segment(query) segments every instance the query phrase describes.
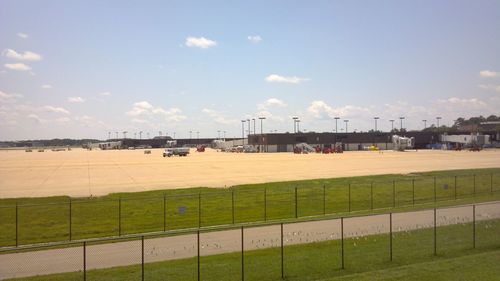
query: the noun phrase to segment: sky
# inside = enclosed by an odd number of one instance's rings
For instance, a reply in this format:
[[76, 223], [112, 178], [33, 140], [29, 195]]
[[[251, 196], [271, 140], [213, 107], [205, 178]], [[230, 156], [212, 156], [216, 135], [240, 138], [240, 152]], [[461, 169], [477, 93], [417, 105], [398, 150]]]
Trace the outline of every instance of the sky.
[[379, 117], [378, 130], [391, 130], [390, 120], [405, 116], [403, 128], [422, 129], [424, 118], [429, 126], [442, 116], [441, 124], [451, 125], [457, 117], [500, 115], [500, 1], [203, 1], [50, 1], [1, 0], [0, 8], [0, 140], [67, 138], [106, 138], [127, 131], [127, 137], [165, 134], [179, 138], [200, 137], [217, 137], [219, 131], [229, 137], [241, 137], [242, 120], [257, 118], [256, 132], [261, 133], [259, 117], [264, 117], [262, 132], [293, 132], [293, 116], [299, 117], [301, 131], [330, 132], [335, 130], [334, 117], [339, 117], [338, 131], [345, 130], [345, 120], [349, 120], [348, 131], [366, 131], [374, 128], [374, 117]]

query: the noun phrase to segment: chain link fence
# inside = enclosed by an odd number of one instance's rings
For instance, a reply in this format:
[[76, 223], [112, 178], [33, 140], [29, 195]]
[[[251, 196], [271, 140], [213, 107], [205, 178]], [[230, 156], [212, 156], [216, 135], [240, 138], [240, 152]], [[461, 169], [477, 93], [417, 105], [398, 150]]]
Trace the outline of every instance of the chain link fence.
[[172, 230], [255, 222], [260, 222], [301, 217], [318, 216], [386, 208], [391, 208], [481, 196], [493, 195], [500, 192], [500, 173], [487, 174], [412, 178], [407, 180], [336, 184], [331, 186], [325, 185], [319, 182], [310, 187], [292, 186], [285, 185], [275, 188], [252, 190], [230, 190], [195, 194], [173, 195], [164, 195], [160, 197], [101, 199], [72, 199], [63, 203], [15, 204], [0, 206], [0, 247], [115, 236], [145, 233], [162, 232]]
[[500, 201], [480, 204], [407, 212], [348, 217], [266, 225], [229, 227], [222, 229], [203, 228], [186, 232], [176, 231], [144, 236], [126, 236], [117, 238], [86, 240], [82, 242], [66, 242], [41, 246], [29, 246], [0, 250], [0, 280], [34, 276], [32, 280], [270, 280], [300, 280], [342, 275], [345, 268], [352, 272], [360, 272], [382, 267], [389, 262], [396, 261], [401, 264], [424, 261], [434, 256], [450, 256], [466, 254], [469, 249], [479, 248], [486, 249], [500, 247]]

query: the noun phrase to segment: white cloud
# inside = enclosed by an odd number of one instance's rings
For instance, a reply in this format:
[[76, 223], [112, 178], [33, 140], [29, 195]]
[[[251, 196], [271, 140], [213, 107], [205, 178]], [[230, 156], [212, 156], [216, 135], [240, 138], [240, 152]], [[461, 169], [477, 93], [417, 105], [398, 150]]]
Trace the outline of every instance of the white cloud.
[[275, 98], [271, 98], [262, 103], [257, 105], [258, 109], [261, 110], [265, 110], [271, 107], [277, 107], [282, 108], [287, 106], [287, 104], [283, 101]]
[[450, 97], [452, 98], [444, 99], [438, 99], [436, 104], [440, 104], [444, 106], [450, 106], [454, 108], [459, 107], [463, 107], [468, 108], [466, 107], [473, 108], [482, 108], [487, 106], [486, 102], [483, 101], [476, 98], [472, 98], [468, 99], [464, 98]]
[[4, 68], [5, 66], [6, 68], [18, 71], [28, 71], [32, 69], [31, 67], [23, 63], [16, 63], [12, 64], [4, 64]]
[[253, 35], [255, 36], [248, 36], [247, 39], [251, 42], [255, 44], [256, 44], [262, 41], [262, 40], [261, 36], [257, 35]]
[[350, 105], [346, 105], [341, 107], [335, 108], [332, 107], [325, 102], [320, 100], [312, 101], [310, 105], [307, 109], [307, 112], [313, 117], [317, 119], [330, 119], [336, 117], [346, 118], [351, 117], [360, 116], [370, 112], [370, 108]]
[[38, 124], [46, 123], [46, 120], [39, 117], [38, 115], [34, 114], [31, 114], [27, 115], [27, 118], [33, 121]]
[[67, 110], [61, 107], [56, 107], [48, 105], [41, 108], [43, 109], [43, 110], [54, 113], [68, 114], [71, 113]]
[[276, 122], [280, 122], [280, 123], [285, 121], [285, 118], [284, 118], [280, 116], [275, 115], [270, 112], [266, 110], [257, 111], [255, 115], [259, 117], [264, 117], [267, 119], [265, 120]]
[[484, 90], [492, 90], [497, 92], [500, 93], [500, 85], [485, 84], [481, 84], [479, 85], [478, 86], [478, 87]]
[[2, 91], [0, 91], [0, 102], [6, 102], [13, 101], [20, 98], [23, 98], [23, 95], [19, 94], [12, 93], [12, 94], [7, 93]]
[[287, 76], [282, 76], [275, 74], [271, 74], [265, 78], [265, 81], [270, 82], [286, 83], [297, 84], [307, 81], [311, 80], [307, 78], [303, 78], [295, 76], [285, 77]]
[[230, 124], [234, 124], [238, 122], [238, 120], [229, 118], [223, 114], [218, 111], [212, 109], [204, 108], [201, 111], [211, 117], [213, 121], [219, 124], [229, 125]]
[[142, 101], [134, 103], [132, 109], [125, 114], [133, 118], [134, 116], [133, 121], [136, 122], [139, 120], [155, 121], [155, 119], [161, 119], [161, 121], [178, 122], [182, 121], [182, 120], [186, 119], [186, 116], [182, 115], [182, 110], [178, 108], [174, 108], [164, 109], [160, 107], [155, 107], [146, 101]]
[[98, 95], [105, 96], [109, 96], [112, 94], [109, 92], [102, 92]]
[[10, 49], [6, 49], [3, 53], [5, 57], [6, 57], [19, 60], [30, 61], [38, 61], [42, 60], [42, 56], [33, 52], [27, 51], [26, 51], [23, 53], [19, 53], [14, 50]]
[[186, 46], [191, 47], [195, 47], [205, 49], [216, 46], [217, 44], [217, 42], [203, 37], [187, 37], [185, 43]]
[[491, 78], [500, 77], [500, 72], [498, 72], [487, 70], [482, 70], [484, 71], [480, 71], [480, 73], [479, 73], [481, 77], [486, 78]]
[[52, 89], [53, 87], [52, 86], [48, 84], [45, 84], [40, 87], [43, 89]]
[[81, 97], [70, 97], [66, 100], [68, 100], [68, 102], [73, 103], [81, 103], [86, 102], [84, 101], [86, 100]]
[[28, 34], [27, 34], [20, 32], [16, 35], [19, 37], [23, 39], [24, 39], [28, 38]]

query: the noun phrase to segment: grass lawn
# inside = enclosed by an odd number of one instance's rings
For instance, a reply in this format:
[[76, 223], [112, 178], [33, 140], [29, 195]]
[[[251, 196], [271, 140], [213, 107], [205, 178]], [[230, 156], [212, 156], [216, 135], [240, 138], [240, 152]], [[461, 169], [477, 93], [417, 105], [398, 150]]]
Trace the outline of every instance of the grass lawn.
[[[393, 262], [389, 257], [389, 234], [384, 234], [345, 239], [345, 269], [341, 269], [341, 244], [338, 239], [284, 247], [284, 266], [285, 280], [498, 280], [500, 255], [500, 219], [476, 222], [476, 249], [472, 249], [472, 224], [468, 223], [439, 227], [437, 231], [437, 253], [435, 257], [433, 249], [434, 242], [433, 229], [423, 229], [393, 234]], [[248, 251], [244, 254], [245, 264], [245, 280], [281, 280], [281, 251], [279, 247]], [[201, 257], [200, 265], [201, 271], [201, 280], [241, 280], [241, 252]], [[145, 280], [197, 280], [197, 258], [188, 258], [179, 260], [149, 263], [145, 263]], [[87, 280], [101, 280], [118, 281], [141, 280], [141, 265], [87, 271]], [[12, 279], [17, 281], [68, 280], [83, 280], [83, 272], [78, 272], [17, 279]]]
[[17, 205], [17, 241], [19, 245], [36, 243], [72, 240], [179, 229], [229, 224], [300, 218], [327, 214], [364, 213], [387, 208], [409, 209], [427, 207], [420, 204], [434, 204], [438, 206], [454, 204], [454, 199], [459, 204], [500, 199], [500, 168], [488, 169], [443, 171], [402, 175], [397, 174], [374, 176], [311, 180], [234, 186], [228, 189], [198, 188], [112, 194], [98, 198], [75, 198], [63, 197], [0, 199], [0, 246], [16, 246], [16, 201]]

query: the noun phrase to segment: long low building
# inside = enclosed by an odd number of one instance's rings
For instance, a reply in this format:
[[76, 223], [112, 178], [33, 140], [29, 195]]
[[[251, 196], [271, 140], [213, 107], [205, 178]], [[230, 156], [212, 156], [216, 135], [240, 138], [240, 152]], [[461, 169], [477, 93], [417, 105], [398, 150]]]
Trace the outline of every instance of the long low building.
[[[392, 149], [392, 142], [391, 138], [394, 133], [386, 132], [348, 133], [318, 133], [309, 132], [305, 133], [284, 133], [258, 134], [248, 136], [248, 143], [255, 146], [258, 150], [268, 152], [291, 152], [296, 144], [302, 143], [306, 143], [314, 147], [318, 146], [322, 147], [331, 147], [336, 144], [342, 146], [343, 150], [350, 151], [359, 150], [363, 150], [367, 147], [374, 145], [382, 149]], [[439, 143], [439, 134], [436, 132], [407, 132], [401, 135], [408, 137], [413, 137], [415, 140], [415, 148], [420, 149], [426, 148], [428, 144]]]

